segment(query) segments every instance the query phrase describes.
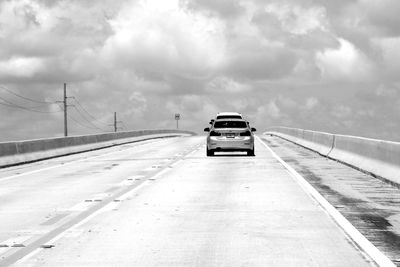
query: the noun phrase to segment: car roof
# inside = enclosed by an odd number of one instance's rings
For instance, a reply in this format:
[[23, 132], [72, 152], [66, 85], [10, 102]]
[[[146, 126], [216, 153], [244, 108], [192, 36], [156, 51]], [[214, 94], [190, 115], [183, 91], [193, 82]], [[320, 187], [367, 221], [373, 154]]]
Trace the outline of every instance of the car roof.
[[221, 119], [217, 119], [213, 122], [216, 123], [214, 122], [225, 121], [239, 121], [248, 122], [244, 119], [234, 118], [225, 118]]
[[237, 112], [220, 112], [216, 114], [218, 115], [216, 116], [223, 115], [238, 115], [242, 116], [242, 114]]

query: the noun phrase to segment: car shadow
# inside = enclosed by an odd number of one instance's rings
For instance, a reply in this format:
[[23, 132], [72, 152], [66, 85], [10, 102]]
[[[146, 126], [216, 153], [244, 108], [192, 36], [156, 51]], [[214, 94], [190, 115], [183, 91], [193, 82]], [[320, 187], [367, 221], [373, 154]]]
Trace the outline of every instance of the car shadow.
[[254, 156], [249, 156], [245, 154], [215, 154], [212, 156], [208, 156], [211, 157], [256, 157]]

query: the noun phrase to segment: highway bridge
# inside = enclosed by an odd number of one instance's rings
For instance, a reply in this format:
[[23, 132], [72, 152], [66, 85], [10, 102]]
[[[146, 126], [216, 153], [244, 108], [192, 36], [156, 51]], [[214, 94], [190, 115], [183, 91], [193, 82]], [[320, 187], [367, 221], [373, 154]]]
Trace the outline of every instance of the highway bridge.
[[[0, 162], [3, 166], [0, 171], [0, 266], [265, 266], [400, 266], [400, 193], [397, 181], [377, 174], [322, 153], [323, 148], [310, 150], [305, 143], [290, 140], [290, 132], [273, 128], [273, 131], [256, 135], [256, 157], [249, 157], [242, 153], [218, 153], [213, 157], [206, 157], [204, 136], [192, 135], [188, 132], [143, 132], [134, 136], [104, 137], [80, 137], [75, 139], [39, 140], [14, 144], [1, 144]], [[51, 145], [63, 141], [62, 148]], [[381, 168], [386, 169], [386, 163], [382, 162]]]

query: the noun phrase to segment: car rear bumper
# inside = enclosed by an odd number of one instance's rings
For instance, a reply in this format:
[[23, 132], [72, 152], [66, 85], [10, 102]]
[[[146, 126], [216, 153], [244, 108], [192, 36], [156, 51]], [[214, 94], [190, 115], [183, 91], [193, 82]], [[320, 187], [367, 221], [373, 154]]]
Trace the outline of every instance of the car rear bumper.
[[246, 151], [253, 150], [254, 148], [254, 138], [252, 137], [231, 138], [221, 137], [208, 137], [207, 140], [207, 146], [209, 150], [222, 151]]

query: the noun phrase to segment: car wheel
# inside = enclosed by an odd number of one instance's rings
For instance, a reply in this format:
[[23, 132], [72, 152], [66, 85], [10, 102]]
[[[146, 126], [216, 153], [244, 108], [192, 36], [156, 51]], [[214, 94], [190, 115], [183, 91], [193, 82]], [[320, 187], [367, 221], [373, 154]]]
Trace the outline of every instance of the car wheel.
[[247, 155], [250, 156], [255, 156], [255, 152], [254, 148], [251, 150], [247, 151]]
[[211, 149], [210, 151], [207, 147], [206, 152], [207, 156], [214, 156], [214, 153]]

